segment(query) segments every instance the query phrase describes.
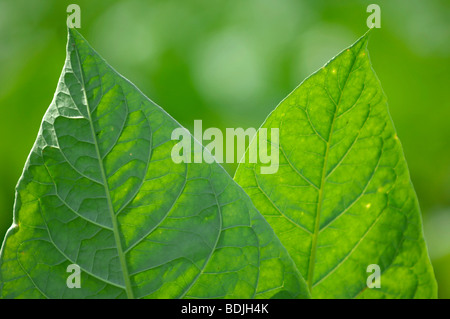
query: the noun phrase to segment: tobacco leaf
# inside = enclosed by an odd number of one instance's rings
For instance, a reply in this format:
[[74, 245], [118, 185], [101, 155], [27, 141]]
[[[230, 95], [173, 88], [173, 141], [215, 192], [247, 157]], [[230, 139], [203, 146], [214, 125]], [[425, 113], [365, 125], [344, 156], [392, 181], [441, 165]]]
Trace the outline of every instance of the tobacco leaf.
[[[261, 129], [279, 128], [279, 138], [266, 138], [279, 153], [279, 166], [276, 174], [261, 174], [261, 169], [268, 165], [260, 162], [255, 163], [241, 162], [234, 178], [247, 192], [255, 205], [272, 227], [307, 282], [312, 298], [428, 298], [437, 296], [436, 284], [423, 236], [421, 217], [418, 201], [412, 185], [400, 142], [388, 111], [387, 102], [379, 81], [372, 68], [367, 48], [368, 33], [346, 49], [308, 78], [277, 106], [265, 121], [249, 149], [255, 148]], [[371, 264], [379, 265], [381, 287], [368, 289], [367, 282], [372, 272]]]
[[[69, 29], [66, 61], [53, 100], [44, 117], [36, 140], [17, 186], [13, 225], [7, 232], [0, 255], [0, 295], [4, 298], [236, 298], [309, 297], [304, 280], [268, 224], [255, 208], [246, 194], [217, 163], [175, 163], [170, 156], [176, 141], [171, 141], [171, 134], [180, 125], [105, 62], [76, 30]], [[66, 282], [73, 279], [67, 269], [70, 264], [79, 265], [81, 272], [81, 288], [69, 288]]]

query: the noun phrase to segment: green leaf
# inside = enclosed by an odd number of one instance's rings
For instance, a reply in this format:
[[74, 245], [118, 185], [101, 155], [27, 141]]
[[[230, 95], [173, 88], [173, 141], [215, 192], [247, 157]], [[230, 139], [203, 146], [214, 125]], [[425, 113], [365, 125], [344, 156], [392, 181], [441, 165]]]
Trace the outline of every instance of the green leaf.
[[[279, 142], [271, 137], [267, 139], [279, 152], [279, 166], [276, 174], [261, 174], [262, 163], [251, 164], [242, 162], [237, 169], [235, 179], [251, 197], [256, 207], [268, 221], [294, 261], [299, 271], [307, 281], [312, 298], [425, 298], [436, 297], [437, 289], [423, 236], [420, 211], [401, 146], [388, 111], [386, 98], [369, 60], [366, 34], [353, 45], [345, 50], [308, 78], [276, 107], [261, 128], [279, 128]], [[368, 272], [367, 267], [372, 264], [379, 264], [381, 275], [381, 288], [368, 289], [366, 283], [372, 271]], [[250, 147], [255, 146], [256, 137]]]
[[[180, 126], [168, 114], [142, 94], [136, 87], [111, 68], [89, 45], [77, 31], [69, 30], [66, 62], [53, 100], [43, 119], [41, 127], [17, 186], [13, 225], [7, 233], [0, 255], [0, 295], [4, 298], [195, 298], [309, 297], [305, 282], [268, 224], [255, 208], [246, 194], [217, 163], [175, 164], [170, 153], [176, 142], [171, 140], [172, 131]], [[78, 264], [81, 270], [81, 289], [67, 287], [66, 281], [71, 273], [66, 270], [70, 264]]]

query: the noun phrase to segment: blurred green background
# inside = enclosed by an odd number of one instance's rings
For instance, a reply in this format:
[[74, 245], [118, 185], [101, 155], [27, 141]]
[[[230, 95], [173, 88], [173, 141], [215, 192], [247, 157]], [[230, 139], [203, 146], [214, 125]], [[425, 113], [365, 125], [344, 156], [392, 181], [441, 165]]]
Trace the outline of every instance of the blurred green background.
[[[148, 96], [186, 127], [192, 129], [194, 119], [203, 119], [203, 127], [259, 127], [271, 110], [307, 76], [366, 32], [367, 6], [374, 1], [230, 0], [226, 1], [208, 0], [120, 1], [0, 0], [0, 238], [11, 224], [15, 185], [37, 134], [42, 117], [52, 99], [65, 58], [67, 5], [77, 3], [81, 8], [81, 32], [98, 52], [117, 70], [133, 82]], [[373, 64], [389, 100], [390, 111], [402, 143], [422, 209], [428, 247], [438, 281], [440, 298], [450, 298], [450, 97], [450, 0], [389, 0], [375, 2], [381, 6], [381, 28], [372, 33], [369, 48]], [[227, 168], [232, 176], [236, 167], [228, 164]]]

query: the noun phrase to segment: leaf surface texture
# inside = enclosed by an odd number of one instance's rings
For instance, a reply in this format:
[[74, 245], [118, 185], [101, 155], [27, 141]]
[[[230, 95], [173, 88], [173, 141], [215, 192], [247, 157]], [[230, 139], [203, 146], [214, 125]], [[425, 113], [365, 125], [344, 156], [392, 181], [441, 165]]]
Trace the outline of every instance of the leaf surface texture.
[[[17, 186], [13, 225], [5, 237], [0, 257], [0, 295], [4, 298], [238, 298], [309, 297], [305, 281], [268, 224], [255, 208], [246, 194], [217, 163], [175, 164], [170, 155], [176, 142], [171, 140], [172, 131], [181, 126], [105, 62], [76, 30], [70, 29], [69, 33], [66, 60], [54, 98], [44, 117], [36, 140]], [[69, 289], [66, 284], [69, 264], [77, 264], [81, 269], [81, 289]]]
[[[261, 174], [261, 168], [267, 164], [241, 162], [234, 178], [247, 192], [255, 205], [272, 227], [307, 282], [312, 298], [423, 298], [436, 297], [436, 284], [423, 237], [421, 217], [418, 203], [411, 181], [401, 145], [388, 112], [387, 102], [378, 79], [371, 66], [367, 48], [367, 34], [307, 79], [279, 104], [266, 120], [261, 128], [279, 128], [279, 142], [268, 138], [268, 142], [279, 149], [279, 168], [275, 174]], [[381, 272], [381, 289], [368, 289], [366, 283], [368, 276], [367, 267], [372, 264], [379, 265]], [[252, 143], [257, 143], [256, 137]]]

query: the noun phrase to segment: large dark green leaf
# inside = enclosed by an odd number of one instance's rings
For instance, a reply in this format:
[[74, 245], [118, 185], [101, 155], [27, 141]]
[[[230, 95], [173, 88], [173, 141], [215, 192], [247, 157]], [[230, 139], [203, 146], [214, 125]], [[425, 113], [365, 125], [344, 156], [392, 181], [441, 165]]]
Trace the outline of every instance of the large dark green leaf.
[[[35, 144], [32, 149], [17, 187], [13, 224], [5, 237], [0, 256], [0, 295], [4, 298], [189, 298], [308, 297], [305, 282], [268, 224], [254, 207], [246, 194], [217, 163], [175, 164], [170, 156], [175, 142], [171, 140], [172, 131], [180, 126], [165, 112], [142, 94], [136, 87], [113, 70], [76, 31], [70, 30], [65, 64], [53, 101], [45, 115]], [[66, 285], [69, 264], [78, 264], [81, 269], [81, 288], [69, 289]]]
[[[436, 284], [423, 237], [419, 205], [411, 182], [401, 146], [389, 114], [385, 96], [368, 58], [367, 34], [306, 80], [285, 99], [266, 120], [262, 128], [279, 128], [279, 141], [268, 139], [280, 151], [279, 170], [274, 174], [262, 174], [260, 169], [267, 165], [240, 163], [234, 179], [248, 192], [256, 207], [265, 217], [293, 259], [299, 271], [306, 279], [312, 298], [425, 298], [436, 297]], [[367, 267], [372, 264], [379, 265], [381, 272], [381, 288], [367, 289], [366, 281], [371, 272], [367, 273]]]

